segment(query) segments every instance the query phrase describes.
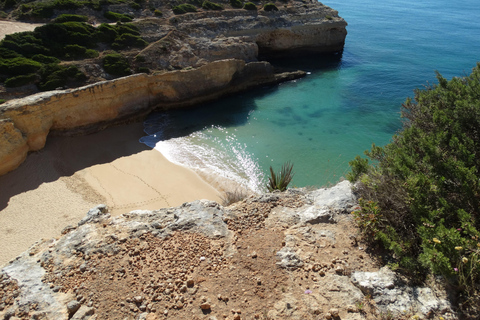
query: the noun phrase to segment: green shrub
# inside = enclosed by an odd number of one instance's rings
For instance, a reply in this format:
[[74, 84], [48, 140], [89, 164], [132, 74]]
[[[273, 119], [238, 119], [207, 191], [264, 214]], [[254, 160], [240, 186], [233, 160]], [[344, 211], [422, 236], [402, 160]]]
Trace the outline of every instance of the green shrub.
[[222, 10], [225, 8], [221, 5], [213, 2], [211, 2], [207, 0], [202, 3], [202, 7], [203, 9], [212, 10]]
[[5, 80], [5, 86], [8, 87], [17, 87], [25, 85], [32, 83], [36, 80], [37, 77], [35, 73], [31, 74], [21, 75], [11, 77]]
[[161, 11], [157, 9], [154, 10], [154, 15], [157, 17], [162, 17], [163, 15], [162, 11]]
[[38, 54], [31, 57], [32, 60], [39, 62], [43, 64], [59, 63], [61, 61], [55, 57], [50, 56], [46, 56], [42, 54]]
[[141, 9], [141, 5], [135, 2], [130, 2], [129, 5], [132, 9], [137, 10]]
[[148, 73], [146, 74], [150, 73], [150, 72], [149, 68], [145, 67], [139, 67], [137, 70], [138, 73]]
[[278, 11], [278, 9], [275, 4], [271, 3], [267, 3], [268, 4], [265, 4], [263, 9], [265, 10], [263, 11]]
[[247, 4], [246, 2], [243, 8], [246, 10], [257, 10], [257, 8], [255, 4], [251, 2], [247, 2]]
[[108, 19], [113, 21], [130, 22], [133, 20], [133, 17], [130, 15], [112, 12], [110, 11], [108, 11], [104, 13], [104, 17]]
[[0, 47], [14, 51], [21, 55], [27, 56], [28, 57], [37, 54], [42, 54], [49, 55], [49, 50], [44, 44], [42, 40], [38, 36], [37, 32], [26, 31], [28, 32], [22, 32], [6, 35], [4, 39], [0, 43]]
[[55, 23], [44, 25], [35, 29], [35, 32], [39, 38], [43, 40], [44, 45], [52, 49], [52, 53], [60, 57], [63, 53], [63, 46], [67, 44], [83, 46], [88, 48], [92, 48], [96, 46], [98, 40], [97, 35], [97, 30], [91, 25], [81, 22], [69, 21], [71, 22], [59, 23]]
[[60, 23], [72, 21], [79, 22], [86, 22], [88, 21], [88, 17], [83, 15], [69, 14], [62, 14], [55, 18], [53, 22], [56, 23]]
[[126, 34], [122, 34], [117, 37], [112, 45], [112, 48], [116, 50], [124, 49], [130, 47], [137, 47], [142, 48], [148, 45], [148, 43], [140, 37], [136, 35], [125, 33]]
[[131, 72], [129, 64], [126, 58], [120, 54], [118, 53], [113, 53], [111, 54], [107, 54], [103, 59], [103, 66], [106, 72], [107, 72], [112, 75], [117, 76], [125, 76], [131, 74]]
[[[480, 277], [480, 167], [480, 98], [480, 62], [467, 77], [453, 79], [448, 81], [437, 73], [438, 84], [423, 90], [416, 90], [414, 99], [407, 99], [403, 106], [402, 117], [406, 119], [403, 131], [393, 137], [392, 142], [383, 148], [373, 145], [372, 150], [366, 153], [375, 165], [370, 165], [364, 170], [364, 160], [355, 159], [351, 163], [352, 168], [362, 168], [356, 172], [367, 172], [360, 176], [359, 193], [364, 200], [375, 202], [378, 211], [374, 214], [384, 223], [379, 225], [375, 240], [391, 251], [399, 262], [399, 266], [411, 272], [423, 268], [442, 275], [459, 289], [465, 297], [477, 297], [478, 304]], [[371, 207], [360, 205], [365, 212], [365, 219], [370, 219], [369, 213], [374, 213]], [[351, 177], [359, 176], [354, 172]]]
[[2, 104], [6, 102], [6, 100], [4, 99], [0, 99], [0, 104]]
[[235, 8], [243, 8], [243, 1], [241, 0], [230, 0], [230, 5]]
[[126, 34], [126, 33], [139, 36], [140, 34], [140, 32], [138, 28], [134, 25], [130, 23], [126, 23], [122, 24], [118, 23], [117, 24], [115, 27], [119, 35], [120, 34]]
[[333, 18], [331, 17], [333, 16], [327, 15], [324, 17], [328, 20], [332, 20]]
[[118, 35], [118, 32], [116, 26], [113, 26], [106, 23], [102, 23], [97, 29], [97, 34], [99, 41], [106, 43], [112, 43]]
[[29, 59], [21, 57], [14, 58], [1, 60], [0, 61], [0, 73], [9, 75], [13, 76], [20, 75], [24, 75], [34, 73], [41, 68], [42, 64], [36, 61]]
[[187, 4], [183, 4], [173, 7], [173, 9], [172, 9], [175, 14], [184, 14], [188, 12], [195, 12], [197, 11], [195, 6], [191, 4], [185, 3]]
[[271, 192], [275, 190], [285, 191], [288, 185], [291, 181], [293, 179], [294, 173], [292, 173], [293, 168], [293, 164], [289, 163], [291, 162], [287, 162], [283, 165], [282, 166], [281, 171], [277, 174], [274, 172], [272, 167], [270, 165], [270, 173], [269, 182], [267, 185], [267, 189]]
[[86, 76], [79, 70], [77, 66], [70, 66], [68, 67], [55, 64], [49, 64], [43, 66], [39, 72], [41, 79], [37, 85], [38, 88], [42, 91], [54, 90], [60, 87], [64, 87], [69, 81], [74, 81], [81, 82], [86, 80]]
[[64, 48], [64, 57], [67, 59], [79, 59], [94, 58], [98, 56], [99, 55], [97, 51], [92, 49], [88, 49], [85, 47], [81, 46], [74, 44], [76, 45], [66, 45]]
[[21, 55], [14, 51], [1, 46], [1, 41], [0, 44], [0, 59], [11, 59], [9, 58], [21, 57], [19, 56]]

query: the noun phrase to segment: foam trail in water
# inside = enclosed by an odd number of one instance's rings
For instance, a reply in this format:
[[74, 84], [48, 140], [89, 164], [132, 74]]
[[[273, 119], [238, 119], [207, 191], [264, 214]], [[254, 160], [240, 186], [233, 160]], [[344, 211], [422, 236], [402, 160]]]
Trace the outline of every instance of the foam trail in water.
[[162, 138], [165, 134], [161, 130], [155, 133], [141, 139], [142, 142], [152, 147], [155, 142], [154, 148], [162, 153], [171, 162], [185, 166], [194, 170], [208, 182], [218, 189], [224, 191], [232, 191], [239, 187], [257, 193], [264, 191], [264, 175], [253, 155], [246, 150], [246, 145], [238, 142], [236, 138], [235, 134], [229, 133], [227, 129], [222, 127], [213, 127], [202, 132], [198, 131], [184, 137], [180, 137], [163, 140]]

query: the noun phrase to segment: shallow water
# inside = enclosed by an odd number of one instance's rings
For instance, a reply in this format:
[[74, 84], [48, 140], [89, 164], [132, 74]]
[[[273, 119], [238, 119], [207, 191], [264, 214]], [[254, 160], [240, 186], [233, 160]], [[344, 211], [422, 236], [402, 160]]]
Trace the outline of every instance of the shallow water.
[[344, 53], [335, 56], [272, 62], [277, 65], [308, 71], [308, 77], [273, 87], [263, 88], [205, 105], [193, 110], [174, 111], [151, 114], [144, 124], [147, 135], [140, 141], [161, 151], [170, 160], [195, 169], [205, 176], [217, 175], [231, 179], [256, 191], [263, 190], [270, 165], [277, 171], [285, 161], [293, 161], [295, 174], [293, 186], [322, 186], [337, 182], [349, 169], [348, 162], [373, 144], [385, 145], [401, 127], [399, 113], [402, 102], [409, 96], [413, 96], [413, 90], [435, 82], [435, 69], [447, 78], [468, 74], [480, 58], [480, 8], [473, 0], [447, 1], [443, 0], [418, 2], [409, 0], [382, 2], [372, 0], [330, 1], [323, 2], [336, 9], [349, 24]]

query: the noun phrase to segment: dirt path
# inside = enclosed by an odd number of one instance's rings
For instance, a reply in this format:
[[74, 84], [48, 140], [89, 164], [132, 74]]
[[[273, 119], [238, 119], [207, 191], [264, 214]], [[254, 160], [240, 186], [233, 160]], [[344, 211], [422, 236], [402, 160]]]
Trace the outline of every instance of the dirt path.
[[28, 31], [32, 31], [37, 27], [42, 25], [44, 24], [38, 24], [28, 23], [13, 21], [0, 21], [0, 40], [2, 40], [5, 36], [5, 35], [14, 33], [19, 32]]

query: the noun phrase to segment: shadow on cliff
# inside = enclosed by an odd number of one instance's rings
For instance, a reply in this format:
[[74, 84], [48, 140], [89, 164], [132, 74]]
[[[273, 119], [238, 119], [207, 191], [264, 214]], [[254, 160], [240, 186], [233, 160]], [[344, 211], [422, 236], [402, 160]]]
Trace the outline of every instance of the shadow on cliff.
[[160, 111], [151, 113], [144, 122], [144, 129], [148, 136], [141, 138], [140, 141], [153, 148], [157, 142], [175, 138], [183, 137], [206, 128], [215, 127], [221, 127], [228, 128], [234, 126], [240, 126], [246, 124], [252, 111], [257, 109], [256, 100], [272, 93], [277, 90], [279, 86], [275, 85], [250, 90], [246, 92], [227, 97], [214, 102], [204, 104], [191, 108], [178, 110]]
[[151, 149], [138, 141], [144, 135], [142, 122], [115, 127], [109, 128], [103, 131], [85, 136], [67, 137], [49, 136], [45, 148], [37, 152], [29, 154], [25, 162], [17, 169], [0, 177], [0, 210], [6, 208], [11, 197], [24, 192], [38, 188], [41, 184], [55, 181], [64, 176], [70, 176], [78, 171], [91, 166], [111, 162], [118, 158], [134, 154]]

